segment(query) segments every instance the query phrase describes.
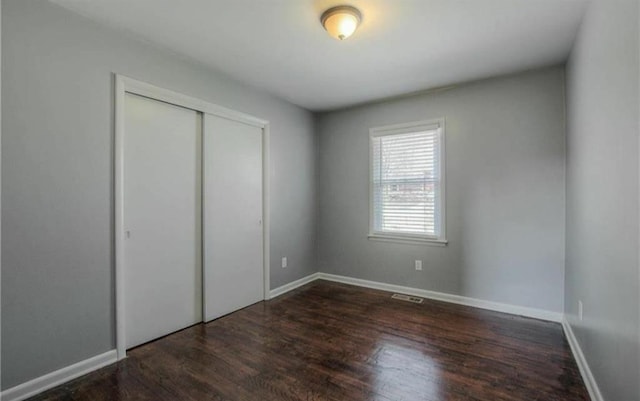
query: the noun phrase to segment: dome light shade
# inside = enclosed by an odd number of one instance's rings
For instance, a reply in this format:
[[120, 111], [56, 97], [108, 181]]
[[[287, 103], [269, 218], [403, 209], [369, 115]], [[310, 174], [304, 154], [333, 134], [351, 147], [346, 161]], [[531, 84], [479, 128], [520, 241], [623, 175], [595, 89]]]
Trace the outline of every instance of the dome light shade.
[[321, 23], [328, 33], [333, 37], [339, 40], [343, 40], [351, 36], [355, 31], [360, 23], [362, 18], [359, 10], [350, 6], [339, 6], [328, 9], [321, 15]]

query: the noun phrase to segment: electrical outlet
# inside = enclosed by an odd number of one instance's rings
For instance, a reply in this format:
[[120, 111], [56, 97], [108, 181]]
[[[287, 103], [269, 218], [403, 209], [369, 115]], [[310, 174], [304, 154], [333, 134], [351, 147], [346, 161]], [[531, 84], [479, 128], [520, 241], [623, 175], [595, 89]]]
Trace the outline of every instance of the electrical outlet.
[[580, 299], [578, 302], [578, 316], [580, 321], [584, 320], [583, 319], [583, 303]]
[[281, 267], [283, 268], [287, 268], [288, 264], [288, 262], [287, 257], [282, 257]]
[[422, 271], [422, 260], [415, 260], [415, 270], [418, 271]]

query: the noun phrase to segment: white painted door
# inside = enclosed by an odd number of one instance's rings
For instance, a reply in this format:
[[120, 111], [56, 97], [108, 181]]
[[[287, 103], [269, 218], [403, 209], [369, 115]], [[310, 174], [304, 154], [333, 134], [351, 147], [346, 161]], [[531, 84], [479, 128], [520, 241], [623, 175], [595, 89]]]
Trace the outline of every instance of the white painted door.
[[202, 321], [201, 182], [201, 136], [202, 125], [201, 114], [195, 111], [127, 93], [125, 99], [124, 166], [124, 220], [125, 238], [124, 255], [126, 348], [133, 347]]
[[264, 299], [263, 239], [262, 214], [262, 128], [257, 127], [204, 113], [203, 174], [203, 206], [205, 321], [211, 320], [255, 303]]

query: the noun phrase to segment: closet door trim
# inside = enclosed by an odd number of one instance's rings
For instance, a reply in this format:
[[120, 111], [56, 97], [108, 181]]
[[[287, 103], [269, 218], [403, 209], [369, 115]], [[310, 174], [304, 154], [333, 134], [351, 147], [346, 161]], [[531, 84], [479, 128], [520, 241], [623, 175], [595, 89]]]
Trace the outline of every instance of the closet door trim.
[[114, 239], [115, 280], [116, 344], [117, 355], [119, 360], [126, 357], [125, 304], [125, 285], [124, 272], [126, 268], [124, 250], [125, 232], [123, 207], [124, 203], [124, 151], [125, 119], [124, 110], [126, 93], [130, 93], [235, 121], [262, 128], [262, 174], [263, 202], [262, 206], [263, 224], [262, 228], [263, 240], [264, 300], [268, 299], [270, 289], [269, 238], [270, 227], [269, 210], [269, 122], [265, 120], [153, 85], [118, 74], [114, 74], [115, 79], [114, 148]]

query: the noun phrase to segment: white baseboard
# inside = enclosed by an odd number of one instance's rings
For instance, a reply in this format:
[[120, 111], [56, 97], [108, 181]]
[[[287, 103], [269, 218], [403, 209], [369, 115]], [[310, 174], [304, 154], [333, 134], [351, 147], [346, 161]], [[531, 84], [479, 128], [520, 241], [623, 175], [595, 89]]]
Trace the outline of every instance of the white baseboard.
[[564, 317], [562, 321], [562, 325], [567, 339], [579, 369], [588, 392], [592, 401], [605, 401], [601, 393], [589, 366], [578, 342], [575, 336], [571, 326], [566, 317]]
[[269, 299], [272, 299], [293, 290], [309, 283], [318, 279], [319, 273], [314, 273], [310, 275], [281, 286], [274, 289], [269, 292]]
[[390, 284], [325, 273], [318, 273], [318, 279], [320, 279], [369, 288], [392, 292], [400, 293], [446, 302], [517, 315], [561, 323], [562, 321], [563, 313], [556, 312], [489, 301], [456, 295]]
[[115, 349], [107, 352], [79, 362], [47, 374], [1, 392], [1, 401], [20, 401], [81, 376], [113, 363], [117, 361], [117, 353]]
[[484, 309], [533, 318], [560, 323], [564, 322], [562, 313], [483, 300], [473, 298], [450, 294], [403, 286], [389, 284], [344, 276], [319, 272], [310, 275], [282, 286], [270, 291], [269, 296], [269, 300], [319, 279], [391, 292], [407, 294], [440, 301], [458, 304]]

